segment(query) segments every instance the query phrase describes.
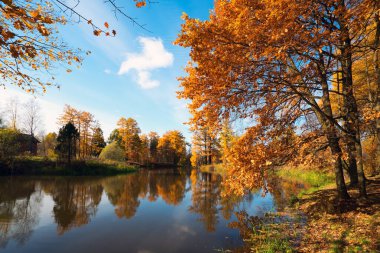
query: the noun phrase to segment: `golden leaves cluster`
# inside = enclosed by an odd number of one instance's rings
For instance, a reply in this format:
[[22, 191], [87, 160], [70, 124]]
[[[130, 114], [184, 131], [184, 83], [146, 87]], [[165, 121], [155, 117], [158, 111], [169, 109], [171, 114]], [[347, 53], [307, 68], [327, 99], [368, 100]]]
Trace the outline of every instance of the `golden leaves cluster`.
[[146, 0], [134, 0], [136, 7], [139, 8], [145, 7], [147, 3], [146, 4]]
[[[326, 118], [340, 115], [328, 116], [328, 111], [322, 103], [320, 76], [327, 73], [328, 82], [333, 83], [333, 77], [330, 71], [335, 71], [332, 66], [336, 64], [334, 51], [340, 44], [340, 31], [334, 22], [330, 26], [325, 24], [323, 6], [329, 10], [339, 6], [341, 1], [335, 0], [331, 1], [323, 0], [303, 1], [285, 0], [278, 1], [264, 0], [217, 0], [209, 20], [203, 21], [183, 15], [184, 23], [175, 43], [180, 46], [190, 48], [191, 60], [186, 68], [187, 76], [179, 78], [182, 90], [178, 92], [178, 98], [190, 99], [189, 109], [193, 116], [190, 121], [194, 129], [205, 127], [220, 130], [225, 119], [241, 119], [248, 123], [244, 133], [231, 150], [231, 176], [228, 182], [233, 192], [240, 193], [257, 185], [263, 185], [263, 171], [268, 165], [282, 163], [284, 158], [292, 156], [302, 144], [310, 155], [324, 145], [325, 138], [308, 138], [311, 131], [321, 135], [322, 121], [327, 122]], [[368, 23], [370, 0], [357, 0], [348, 11], [338, 7], [330, 14], [336, 17], [344, 17], [353, 34], [360, 34]], [[299, 135], [304, 136], [304, 140], [318, 140], [315, 145], [308, 146], [300, 140], [293, 140], [292, 134], [286, 132], [297, 124]], [[330, 87], [330, 93], [336, 92]], [[297, 141], [299, 145], [295, 145], [293, 141]], [[284, 139], [290, 138], [287, 143]], [[330, 69], [319, 68], [322, 66]]]
[[[80, 65], [82, 61], [79, 50], [71, 50], [58, 38], [56, 28], [58, 24], [65, 24], [66, 20], [57, 13], [49, 1], [31, 1], [19, 2], [21, 1], [2, 0], [0, 3], [0, 65], [1, 86], [12, 84], [18, 86], [28, 92], [33, 92], [40, 91], [45, 92], [47, 87], [54, 84], [54, 77], [48, 72], [58, 64], [62, 65], [71, 73], [70, 65], [75, 64]], [[34, 72], [38, 70], [42, 78]]]

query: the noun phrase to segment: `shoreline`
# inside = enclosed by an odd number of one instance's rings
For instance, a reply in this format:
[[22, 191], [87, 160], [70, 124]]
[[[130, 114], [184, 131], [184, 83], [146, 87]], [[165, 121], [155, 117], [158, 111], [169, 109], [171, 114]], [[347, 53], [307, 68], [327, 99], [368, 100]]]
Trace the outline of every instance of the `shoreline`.
[[134, 172], [138, 170], [137, 167], [124, 164], [91, 160], [85, 161], [73, 161], [69, 164], [60, 163], [56, 161], [39, 157], [34, 157], [33, 159], [27, 158], [17, 158], [11, 165], [4, 163], [0, 163], [0, 176], [75, 176], [106, 176], [111, 175], [126, 174]]
[[[293, 168], [274, 172], [282, 182], [292, 182], [307, 185], [305, 189], [287, 196], [288, 202], [282, 211], [269, 212], [264, 217], [250, 216], [244, 212], [238, 213], [238, 220], [236, 227], [240, 229], [241, 234], [248, 247], [257, 252], [379, 252], [380, 248], [380, 176], [367, 178], [368, 199], [358, 199], [359, 191], [353, 187], [349, 188], [350, 200], [340, 202], [337, 198], [336, 190], [329, 176], [323, 172], [310, 170], [306, 171], [299, 168]], [[302, 171], [302, 176], [296, 176]]]
[[[336, 190], [333, 184], [327, 180], [322, 180], [323, 183], [319, 186], [313, 185], [309, 189], [297, 195], [295, 200], [290, 200], [290, 210], [296, 213], [300, 214], [306, 218], [306, 222], [296, 227], [295, 232], [297, 235], [297, 244], [291, 248], [296, 252], [377, 252], [380, 248], [380, 176], [375, 177], [368, 177], [367, 185], [368, 193], [368, 199], [363, 200], [358, 198], [359, 194], [358, 189], [347, 186], [351, 199], [343, 202], [337, 199]], [[309, 183], [308, 180], [303, 180], [303, 183]], [[295, 179], [301, 181], [299, 177]], [[290, 179], [285, 177], [282, 179]]]

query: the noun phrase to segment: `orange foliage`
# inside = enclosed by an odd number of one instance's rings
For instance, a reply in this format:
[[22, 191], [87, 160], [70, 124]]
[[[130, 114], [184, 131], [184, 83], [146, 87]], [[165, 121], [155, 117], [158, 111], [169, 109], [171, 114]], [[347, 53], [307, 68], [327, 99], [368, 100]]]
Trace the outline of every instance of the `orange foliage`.
[[[216, 0], [214, 10], [207, 21], [192, 19], [185, 14], [183, 18], [185, 22], [175, 43], [183, 47], [190, 47], [191, 60], [186, 68], [187, 76], [179, 78], [182, 88], [177, 97], [191, 100], [189, 107], [193, 116], [190, 122], [196, 129], [206, 127], [212, 130], [221, 130], [225, 118], [239, 118], [251, 122], [243, 135], [236, 142], [230, 153], [229, 159], [231, 166], [227, 184], [232, 192], [242, 194], [245, 189], [264, 185], [265, 169], [271, 166], [283, 163], [297, 156], [300, 148], [311, 157], [330, 146], [332, 152], [331, 161], [341, 171], [342, 152], [338, 142], [341, 131], [345, 131], [338, 117], [334, 117], [330, 97], [335, 73], [339, 71], [336, 67], [336, 59], [342, 57], [337, 48], [341, 43], [344, 31], [335, 27], [330, 29], [328, 23], [345, 20], [354, 34], [365, 31], [367, 21], [374, 13], [369, 0], [355, 1], [355, 5], [340, 6], [342, 1], [310, 0], [297, 1], [291, 0], [272, 1], [268, 0]], [[342, 176], [337, 174], [342, 181], [340, 185], [344, 185]], [[296, 131], [300, 138], [294, 135]]]
[[[80, 56], [80, 51], [74, 51], [70, 49], [58, 39], [56, 27], [59, 24], [65, 24], [66, 20], [57, 13], [50, 3], [45, 4], [27, 1], [0, 1], [0, 11], [1, 15], [0, 22], [0, 68], [1, 86], [12, 84], [32, 93], [39, 91], [45, 92], [47, 87], [54, 84], [54, 77], [49, 75], [49, 70], [53, 68], [58, 62], [70, 71], [69, 66], [73, 63], [80, 65], [82, 61]], [[49, 77], [45, 80], [43, 80], [35, 74], [30, 74], [30, 70], [37, 71], [44, 71]]]

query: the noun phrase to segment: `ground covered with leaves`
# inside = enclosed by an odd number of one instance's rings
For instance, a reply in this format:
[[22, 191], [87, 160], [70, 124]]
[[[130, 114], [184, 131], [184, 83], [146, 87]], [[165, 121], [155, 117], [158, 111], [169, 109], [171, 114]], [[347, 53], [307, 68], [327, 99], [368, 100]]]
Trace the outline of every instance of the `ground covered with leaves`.
[[349, 192], [352, 198], [349, 202], [341, 202], [336, 199], [335, 190], [331, 188], [319, 190], [313, 193], [304, 195], [299, 202], [298, 209], [308, 217], [306, 226], [302, 228], [300, 232], [302, 237], [301, 244], [295, 249], [299, 252], [380, 252], [380, 178], [370, 178], [368, 182], [368, 200], [357, 200], [358, 192], [356, 189], [350, 189]]
[[285, 207], [280, 211], [269, 213], [262, 217], [250, 216], [244, 212], [237, 213], [237, 221], [230, 224], [231, 227], [238, 229], [245, 243], [244, 247], [234, 252], [308, 252], [380, 252], [380, 176], [369, 178], [367, 182], [368, 199], [358, 199], [359, 191], [353, 188], [349, 189], [351, 199], [347, 201], [338, 201], [336, 194], [336, 190], [330, 179], [322, 180], [312, 180], [313, 173], [305, 173], [302, 180], [298, 177], [293, 177], [297, 170], [292, 170], [280, 176], [282, 185], [290, 179], [289, 175], [310, 186], [298, 192], [291, 193], [296, 195], [286, 197], [292, 207]]

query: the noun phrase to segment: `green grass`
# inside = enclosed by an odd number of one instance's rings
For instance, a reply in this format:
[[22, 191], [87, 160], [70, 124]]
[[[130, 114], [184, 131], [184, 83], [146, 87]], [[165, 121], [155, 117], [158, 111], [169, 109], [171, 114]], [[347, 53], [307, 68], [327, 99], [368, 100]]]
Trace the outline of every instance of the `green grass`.
[[[302, 167], [293, 167], [291, 168], [285, 167], [276, 170], [276, 175], [285, 180], [298, 182], [305, 185], [305, 190], [303, 190], [294, 198], [302, 198], [303, 195], [312, 193], [331, 185], [334, 184], [334, 175], [330, 173], [327, 173], [323, 171]], [[291, 199], [292, 202], [296, 202], [296, 200]]]
[[293, 245], [297, 237], [297, 233], [295, 229], [296, 221], [294, 218], [273, 213], [267, 213], [264, 217], [250, 216], [245, 212], [237, 212], [237, 221], [230, 224], [230, 227], [239, 229], [242, 236], [245, 242], [245, 246], [248, 247], [250, 252], [263, 252], [267, 253], [286, 252], [294, 252]]
[[112, 175], [129, 173], [137, 170], [137, 168], [121, 162], [103, 161], [92, 159], [94, 160], [80, 161], [73, 161], [69, 164], [59, 163], [53, 159], [42, 157], [17, 157], [12, 165], [4, 163], [0, 165], [0, 175], [60, 175], [81, 176]]
[[278, 170], [276, 174], [282, 178], [287, 180], [291, 180], [295, 181], [309, 185], [313, 187], [321, 187], [330, 184], [334, 182], [334, 177], [332, 174], [328, 174], [324, 172], [305, 168], [300, 167], [296, 167], [294, 168], [283, 168]]

